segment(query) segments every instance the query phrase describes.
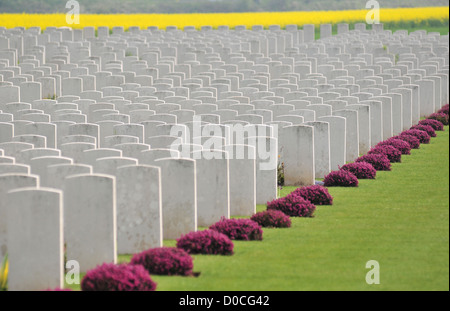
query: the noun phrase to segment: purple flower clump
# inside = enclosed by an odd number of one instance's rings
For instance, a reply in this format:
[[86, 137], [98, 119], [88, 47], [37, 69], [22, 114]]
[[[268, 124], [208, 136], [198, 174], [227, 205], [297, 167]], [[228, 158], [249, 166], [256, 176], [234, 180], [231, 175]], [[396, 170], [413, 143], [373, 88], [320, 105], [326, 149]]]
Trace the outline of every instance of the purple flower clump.
[[445, 104], [447, 105], [442, 106], [442, 108], [438, 110], [438, 113], [443, 113], [449, 115], [449, 104]]
[[402, 155], [409, 155], [410, 153], [411, 147], [409, 143], [403, 140], [395, 138], [390, 138], [390, 139], [383, 141], [377, 144], [377, 146], [389, 145], [394, 147], [400, 151]]
[[411, 135], [416, 137], [419, 139], [420, 143], [428, 144], [429, 143], [431, 138], [430, 135], [427, 134], [427, 132], [421, 130], [413, 129], [412, 130], [408, 130], [404, 131], [400, 134], [400, 136], [405, 135]]
[[278, 210], [268, 210], [257, 213], [251, 217], [251, 220], [254, 221], [263, 227], [278, 228], [289, 228], [291, 225], [291, 221], [289, 217], [289, 216]]
[[263, 232], [261, 226], [257, 223], [249, 219], [230, 219], [222, 218], [220, 221], [215, 223], [216, 224], [211, 225], [209, 229], [214, 230], [221, 233], [226, 235], [232, 240], [243, 240], [247, 241], [252, 240], [263, 240]]
[[403, 135], [399, 135], [392, 138], [402, 140], [408, 143], [409, 144], [411, 149], [419, 149], [420, 145], [420, 141], [416, 136], [404, 134]]
[[348, 163], [341, 167], [341, 170], [344, 170], [349, 172], [353, 174], [359, 179], [375, 179], [376, 175], [376, 171], [372, 164], [365, 162], [356, 162], [354, 163]]
[[277, 199], [267, 203], [267, 210], [278, 210], [291, 217], [312, 217], [313, 214], [316, 208], [314, 204], [300, 196], [297, 192], [293, 192], [285, 197]]
[[337, 171], [333, 171], [326, 176], [325, 177], [323, 181], [325, 186], [328, 187], [358, 187], [358, 180], [356, 176], [350, 172], [345, 170], [341, 170]]
[[218, 232], [214, 230], [203, 230], [205, 231], [191, 232], [177, 239], [177, 247], [182, 249], [191, 254], [199, 254], [222, 255], [232, 255], [233, 251], [234, 245], [230, 238], [224, 234]]
[[427, 132], [427, 134], [431, 137], [436, 137], [436, 135], [435, 131], [432, 127], [428, 125], [418, 124], [419, 125], [415, 125], [410, 128], [412, 130], [421, 130]]
[[142, 265], [119, 264], [106, 263], [87, 272], [81, 283], [81, 287], [82, 291], [156, 291], [156, 283], [154, 283], [146, 269]]
[[449, 115], [445, 113], [440, 112], [442, 113], [437, 112], [439, 113], [434, 113], [427, 117], [427, 119], [433, 119], [439, 121], [444, 125], [449, 125]]
[[142, 265], [150, 274], [161, 275], [178, 275], [185, 276], [192, 275], [193, 263], [193, 259], [187, 252], [182, 249], [173, 247], [161, 247], [147, 250], [143, 252], [133, 255], [130, 264], [137, 265]]
[[435, 131], [442, 131], [444, 130], [444, 126], [440, 121], [432, 119], [425, 119], [420, 121], [419, 120], [419, 125], [428, 125], [432, 127]]
[[355, 162], [365, 162], [369, 163], [378, 171], [390, 171], [391, 169], [391, 164], [389, 160], [386, 155], [382, 154], [368, 154], [358, 158]]
[[313, 204], [316, 205], [332, 205], [333, 203], [333, 199], [331, 195], [329, 194], [328, 189], [322, 186], [318, 185], [311, 185], [313, 186], [309, 186], [298, 188], [295, 190], [300, 196], [309, 201]]
[[376, 146], [369, 151], [368, 154], [385, 154], [391, 163], [397, 162], [401, 162], [401, 152], [396, 148], [390, 145], [379, 145], [381, 146]]

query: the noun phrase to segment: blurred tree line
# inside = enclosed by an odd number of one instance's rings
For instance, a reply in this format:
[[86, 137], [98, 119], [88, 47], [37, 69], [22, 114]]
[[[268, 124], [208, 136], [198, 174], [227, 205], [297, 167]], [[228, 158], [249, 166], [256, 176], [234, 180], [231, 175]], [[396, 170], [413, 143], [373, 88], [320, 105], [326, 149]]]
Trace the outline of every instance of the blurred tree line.
[[[81, 7], [81, 13], [196, 13], [221, 12], [248, 12], [271, 11], [297, 11], [320, 10], [336, 10], [365, 9], [366, 0], [78, 0]], [[68, 11], [65, 7], [67, 0], [0, 0], [0, 13], [63, 13]], [[379, 0], [381, 7], [409, 7], [432, 6], [449, 6], [449, 0], [391, 0], [387, 1]]]

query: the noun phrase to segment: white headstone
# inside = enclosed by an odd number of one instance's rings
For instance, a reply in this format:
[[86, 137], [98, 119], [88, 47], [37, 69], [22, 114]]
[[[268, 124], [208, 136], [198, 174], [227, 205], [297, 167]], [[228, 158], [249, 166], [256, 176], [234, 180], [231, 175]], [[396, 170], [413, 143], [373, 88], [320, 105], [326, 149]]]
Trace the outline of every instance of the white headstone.
[[227, 145], [224, 150], [228, 152], [229, 164], [230, 192], [230, 210], [231, 216], [250, 216], [256, 213], [256, 156], [255, 147], [248, 145]]
[[51, 165], [62, 164], [71, 164], [74, 162], [71, 158], [56, 156], [45, 156], [41, 157], [34, 158], [30, 160], [31, 173], [40, 176], [43, 185], [48, 183], [48, 180], [52, 178], [52, 176], [48, 174], [47, 167]]
[[116, 200], [116, 188], [115, 177], [104, 175], [74, 175], [66, 178], [63, 189], [64, 195], [64, 233], [67, 250], [66, 252], [67, 260], [76, 260], [80, 265], [80, 272], [85, 272], [103, 263], [114, 263], [117, 261]]
[[330, 167], [332, 171], [339, 170], [339, 167], [343, 166], [346, 162], [346, 136], [347, 138], [346, 129], [346, 118], [342, 117], [334, 116], [327, 116], [318, 118], [319, 123], [321, 121], [329, 123], [330, 133]]
[[333, 115], [338, 116], [344, 117], [346, 120], [346, 157], [345, 162], [352, 162], [356, 160], [359, 156], [359, 131], [358, 116], [358, 112], [354, 110], [345, 109], [341, 110], [333, 111]]
[[278, 138], [263, 136], [256, 137], [248, 137], [245, 143], [255, 147], [256, 155], [256, 204], [264, 204], [277, 198], [277, 172], [278, 150]]
[[59, 189], [63, 189], [65, 178], [71, 176], [75, 175], [88, 174], [92, 174], [92, 167], [87, 165], [81, 164], [54, 164], [56, 165], [51, 165], [47, 167], [47, 175], [52, 177], [45, 180], [47, 181], [41, 181], [42, 186], [52, 188]]
[[287, 126], [279, 129], [279, 140], [280, 162], [284, 163], [285, 171], [284, 169], [285, 185], [288, 186], [313, 185], [315, 182], [315, 171], [314, 148], [314, 127], [305, 125], [298, 125], [294, 126]]
[[183, 159], [162, 158], [155, 161], [154, 165], [161, 168], [162, 203], [163, 221], [163, 235], [164, 239], [177, 239], [182, 235], [186, 234], [193, 231], [197, 231], [197, 198], [196, 165], [195, 160], [181, 158]]
[[14, 173], [12, 174], [0, 174], [0, 258], [4, 259], [3, 258], [7, 253], [7, 228], [6, 215], [7, 209], [6, 198], [8, 191], [20, 188], [35, 187], [39, 187], [39, 176], [24, 174]]
[[14, 126], [12, 125], [13, 124], [0, 122], [0, 143], [9, 142], [13, 139], [11, 138], [14, 137]]
[[370, 107], [370, 125], [371, 143], [372, 148], [377, 144], [383, 140], [383, 130], [382, 107], [382, 102], [370, 99], [371, 100], [361, 101], [360, 104], [367, 105]]
[[366, 105], [362, 105], [356, 104], [358, 105], [348, 105], [347, 108], [348, 109], [354, 110], [358, 112], [358, 118], [359, 140], [359, 154], [366, 154], [370, 150], [371, 146], [371, 128], [370, 124], [371, 120], [370, 115], [370, 106]]
[[314, 127], [314, 148], [315, 178], [324, 178], [330, 171], [331, 164], [330, 157], [330, 128], [329, 123], [325, 122], [316, 121], [314, 122], [306, 122], [305, 125]]
[[229, 161], [226, 152], [219, 150], [193, 151], [192, 156], [196, 161], [197, 191], [197, 218], [198, 226], [208, 227], [218, 221], [223, 217], [230, 218], [229, 171]]
[[64, 286], [64, 245], [63, 222], [63, 203], [62, 192], [54, 189], [41, 188], [37, 189], [31, 188], [26, 188], [10, 191], [7, 196], [7, 208], [8, 238], [7, 243], [9, 264], [8, 285], [9, 291], [37, 291]]
[[150, 248], [161, 247], [163, 238], [162, 233], [162, 221], [161, 180], [160, 169], [156, 167], [141, 165], [133, 165], [129, 166], [122, 166], [116, 169], [117, 193], [117, 222], [118, 254], [131, 254], [144, 251]]
[[30, 166], [22, 164], [16, 164], [4, 163], [0, 163], [0, 174], [9, 174], [13, 173], [16, 174], [30, 174]]
[[138, 161], [135, 159], [131, 158], [119, 157], [113, 157], [115, 156], [111, 157], [98, 158], [93, 165], [93, 168], [95, 173], [104, 174], [115, 175], [116, 169], [121, 166], [133, 165], [137, 165]]

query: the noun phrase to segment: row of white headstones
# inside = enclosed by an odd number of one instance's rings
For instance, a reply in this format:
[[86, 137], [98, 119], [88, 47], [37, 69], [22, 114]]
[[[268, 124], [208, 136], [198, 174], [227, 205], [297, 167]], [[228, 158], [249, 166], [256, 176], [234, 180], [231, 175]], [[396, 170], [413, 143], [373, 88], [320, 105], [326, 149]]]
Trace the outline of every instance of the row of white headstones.
[[254, 26], [252, 30], [203, 27], [200, 32], [188, 27], [183, 32], [174, 28], [140, 30], [135, 27], [126, 32], [120, 27], [113, 28], [113, 35], [101, 27], [96, 38], [91, 27], [80, 30], [48, 28], [42, 33], [39, 28], [0, 29], [0, 243], [1, 257], [8, 253], [10, 263], [9, 290], [39, 290], [63, 285], [65, 244], [67, 260], [77, 260], [83, 273], [104, 262], [116, 262], [118, 254], [131, 254], [162, 245], [163, 239], [175, 239], [200, 227], [209, 226], [223, 217], [250, 216], [256, 212], [256, 204], [263, 204], [277, 197], [277, 166], [284, 163], [286, 185], [310, 185], [347, 162], [353, 161], [379, 142], [407, 129], [448, 102], [448, 36], [435, 33], [398, 31], [393, 33], [380, 27], [367, 32], [361, 25], [351, 31], [342, 23], [337, 36], [331, 36], [330, 25], [321, 25], [321, 40], [314, 40], [314, 27], [280, 29], [273, 25], [268, 31]]

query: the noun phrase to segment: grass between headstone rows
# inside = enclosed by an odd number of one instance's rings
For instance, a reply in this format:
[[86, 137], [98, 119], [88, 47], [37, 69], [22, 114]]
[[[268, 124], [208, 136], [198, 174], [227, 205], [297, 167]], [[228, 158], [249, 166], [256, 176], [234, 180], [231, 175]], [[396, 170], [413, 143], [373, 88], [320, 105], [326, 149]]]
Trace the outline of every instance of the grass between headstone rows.
[[[328, 188], [334, 199], [334, 206], [318, 206], [314, 218], [292, 218], [292, 227], [287, 229], [264, 229], [264, 241], [235, 241], [235, 254], [231, 256], [194, 255], [194, 271], [202, 274], [198, 277], [180, 277], [152, 276], [160, 291], [178, 290], [183, 291], [237, 291], [241, 290], [250, 291], [267, 290], [271, 291], [326, 290], [449, 290], [449, 126], [427, 145], [422, 144], [419, 150], [412, 150], [411, 155], [402, 157], [402, 163], [394, 163], [391, 172], [377, 172], [377, 180], [360, 180], [359, 188]], [[367, 285], [365, 278], [370, 269], [365, 268], [368, 260], [378, 260], [380, 267], [380, 285]], [[280, 194], [286, 195], [296, 187], [285, 187]], [[129, 262], [131, 256], [120, 256], [120, 262]], [[175, 246], [175, 241], [164, 241], [165, 246]], [[265, 206], [258, 206], [258, 211], [265, 210]]]

